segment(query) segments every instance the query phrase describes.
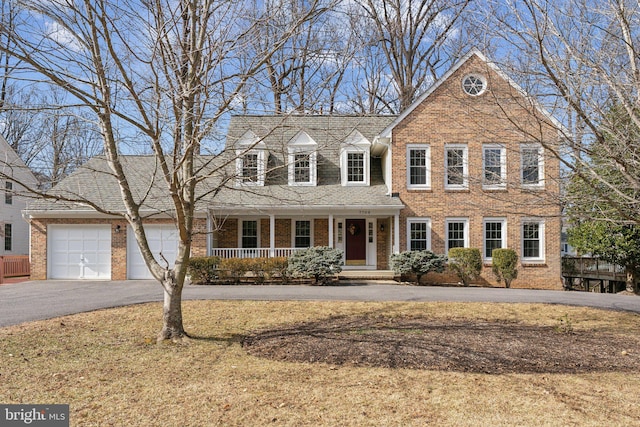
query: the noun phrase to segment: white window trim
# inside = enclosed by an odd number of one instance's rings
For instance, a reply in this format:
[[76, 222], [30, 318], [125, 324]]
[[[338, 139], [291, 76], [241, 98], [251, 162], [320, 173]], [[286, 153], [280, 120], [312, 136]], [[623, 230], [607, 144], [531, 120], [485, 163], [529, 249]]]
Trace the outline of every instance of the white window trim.
[[[288, 182], [289, 186], [317, 186], [317, 154], [315, 151], [311, 152], [300, 149], [292, 150], [290, 149], [288, 156]], [[310, 181], [304, 182], [295, 182], [295, 155], [300, 154], [305, 154], [309, 156], [309, 171]]]
[[[431, 190], [431, 153], [429, 144], [408, 144], [406, 150], [406, 180], [408, 189], [412, 189]], [[410, 158], [411, 151], [416, 150], [425, 150], [426, 172], [426, 184], [411, 184], [411, 180], [410, 171], [411, 171]]]
[[[523, 188], [536, 189], [544, 188], [545, 184], [544, 157], [544, 150], [541, 144], [534, 143], [526, 143], [520, 145], [520, 182]], [[539, 178], [537, 183], [524, 183], [524, 158], [523, 153], [525, 149], [533, 149], [535, 148], [538, 152], [538, 168]]]
[[503, 217], [489, 217], [483, 219], [483, 228], [482, 233], [483, 245], [482, 250], [483, 260], [488, 263], [492, 263], [492, 257], [485, 256], [487, 247], [486, 242], [486, 223], [502, 223], [501, 234], [501, 248], [507, 248], [507, 219]]
[[[446, 190], [468, 190], [469, 186], [468, 179], [468, 146], [465, 144], [445, 144], [444, 165], [444, 185]], [[447, 152], [451, 149], [463, 149], [463, 182], [461, 185], [453, 184], [448, 184], [448, 173]]]
[[314, 225], [315, 221], [311, 218], [291, 218], [291, 248], [295, 248], [295, 244], [296, 232], [295, 225], [296, 221], [310, 221], [310, 247], [314, 247]]
[[[340, 154], [340, 159], [341, 181], [342, 186], [370, 186], [370, 152], [371, 144], [369, 140], [364, 137], [361, 133], [356, 130], [354, 130], [342, 143]], [[364, 177], [364, 181], [360, 182], [352, 182], [348, 181], [348, 153], [359, 153], [363, 154]]]
[[[288, 182], [289, 186], [317, 186], [317, 144], [305, 131], [301, 131], [289, 142], [288, 151]], [[309, 155], [310, 181], [306, 182], [295, 182], [295, 154], [305, 154]]]
[[[266, 167], [268, 152], [267, 152], [265, 143], [252, 131], [248, 131], [235, 143], [236, 167], [236, 186], [264, 186], [266, 171]], [[250, 154], [257, 154], [257, 163], [258, 171], [257, 180], [254, 182], [248, 181], [244, 181], [242, 174], [243, 170], [244, 156]]]
[[[237, 229], [238, 237], [238, 248], [243, 248], [242, 243], [243, 245], [243, 228], [242, 223], [246, 221], [255, 221], [257, 224], [257, 248], [261, 248], [261, 222], [260, 218], [242, 218], [238, 220], [238, 231]], [[255, 249], [253, 248], [245, 248], [248, 249]]]
[[[237, 150], [236, 155], [236, 169], [237, 179], [236, 183], [240, 186], [264, 186], [266, 166], [266, 150], [262, 149], [252, 149], [250, 150]], [[245, 181], [242, 173], [243, 171], [244, 156], [253, 154], [257, 154], [257, 166], [258, 168], [256, 181]]]
[[[546, 259], [545, 248], [545, 221], [539, 218], [522, 218], [520, 226], [520, 235], [521, 259], [523, 264], [536, 264], [545, 263]], [[539, 233], [540, 255], [539, 257], [524, 257], [524, 223], [535, 223], [539, 224]]]
[[[482, 183], [483, 189], [492, 190], [501, 190], [506, 188], [507, 173], [506, 168], [506, 146], [499, 144], [484, 144], [482, 148]], [[487, 149], [488, 151], [494, 149], [500, 149], [500, 182], [496, 184], [494, 183], [485, 183], [486, 158], [485, 154]]]
[[[487, 89], [488, 85], [487, 80], [485, 76], [480, 74], [472, 73], [473, 74], [468, 74], [463, 77], [461, 81], [461, 87], [464, 93], [469, 96], [474, 97], [476, 97], [482, 95]], [[478, 92], [479, 93], [474, 94], [467, 92], [467, 91], [464, 86], [466, 81], [469, 77], [473, 77], [481, 81], [483, 85], [482, 89]]]
[[444, 239], [445, 243], [445, 253], [448, 254], [449, 250], [449, 236], [448, 232], [450, 223], [455, 223], [460, 222], [464, 223], [464, 229], [463, 227], [464, 237], [464, 248], [469, 248], [469, 218], [465, 217], [450, 217], [445, 219]]
[[431, 250], [431, 244], [432, 224], [431, 219], [427, 217], [408, 217], [406, 224], [406, 246], [407, 251], [411, 251], [411, 223], [427, 223], [427, 250]]
[[[365, 151], [357, 149], [344, 149], [341, 154], [341, 176], [342, 186], [369, 186], [370, 184], [369, 174], [370, 166], [370, 161], [369, 150]], [[363, 154], [364, 180], [359, 182], [353, 181], [348, 181], [348, 154]]]

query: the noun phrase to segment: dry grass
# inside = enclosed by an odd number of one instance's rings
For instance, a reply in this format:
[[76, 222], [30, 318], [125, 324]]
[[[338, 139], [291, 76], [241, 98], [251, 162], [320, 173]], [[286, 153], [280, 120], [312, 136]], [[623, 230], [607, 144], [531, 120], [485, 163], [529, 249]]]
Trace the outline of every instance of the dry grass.
[[72, 425], [92, 426], [129, 426], [302, 425], [354, 426], [409, 425], [495, 426], [506, 425], [627, 426], [640, 424], [640, 373], [616, 372], [571, 375], [565, 374], [516, 374], [494, 375], [408, 369], [395, 369], [278, 362], [250, 356], [240, 347], [240, 339], [254, 330], [336, 316], [371, 314], [390, 316], [426, 315], [436, 319], [503, 321], [563, 328], [568, 318], [573, 331], [586, 330], [630, 336], [637, 334], [640, 315], [581, 308], [540, 305], [423, 303], [251, 302], [198, 301], [185, 303], [185, 323], [194, 339], [185, 344], [156, 344], [154, 338], [160, 326], [160, 305], [152, 304], [95, 312], [0, 329], [0, 403], [70, 403]]

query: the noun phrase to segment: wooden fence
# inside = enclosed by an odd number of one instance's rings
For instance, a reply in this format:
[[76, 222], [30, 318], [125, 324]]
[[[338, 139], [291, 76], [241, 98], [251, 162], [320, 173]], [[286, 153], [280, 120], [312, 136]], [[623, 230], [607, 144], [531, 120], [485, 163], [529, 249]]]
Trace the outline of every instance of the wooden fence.
[[5, 256], [0, 256], [0, 283], [3, 283], [5, 278], [28, 276], [30, 275], [30, 264], [28, 255], [7, 255]]

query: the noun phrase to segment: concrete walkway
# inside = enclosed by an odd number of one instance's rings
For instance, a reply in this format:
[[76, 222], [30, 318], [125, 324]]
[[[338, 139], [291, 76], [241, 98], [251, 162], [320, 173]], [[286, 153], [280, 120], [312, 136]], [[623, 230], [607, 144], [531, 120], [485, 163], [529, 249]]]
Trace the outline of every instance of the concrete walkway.
[[[337, 286], [185, 286], [183, 298], [189, 300], [289, 300], [310, 301], [314, 300], [351, 301], [441, 301], [464, 302], [542, 303], [581, 306], [640, 313], [640, 297], [635, 296], [576, 292], [470, 287], [423, 287], [400, 285], [393, 282], [355, 281]], [[160, 285], [154, 281], [29, 281], [0, 286], [0, 327], [100, 309], [162, 300], [163, 294]]]

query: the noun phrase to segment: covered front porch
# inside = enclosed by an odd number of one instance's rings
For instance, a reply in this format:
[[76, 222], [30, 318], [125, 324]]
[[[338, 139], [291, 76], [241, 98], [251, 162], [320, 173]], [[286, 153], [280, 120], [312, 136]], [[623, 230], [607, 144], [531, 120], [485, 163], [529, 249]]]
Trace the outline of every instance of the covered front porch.
[[343, 270], [389, 270], [389, 256], [399, 250], [399, 209], [378, 209], [367, 207], [332, 212], [322, 211], [307, 212], [303, 210], [295, 212], [250, 212], [210, 211], [209, 218], [210, 238], [208, 251], [210, 255], [225, 258], [288, 257], [298, 250], [313, 246], [327, 246], [344, 250]]

